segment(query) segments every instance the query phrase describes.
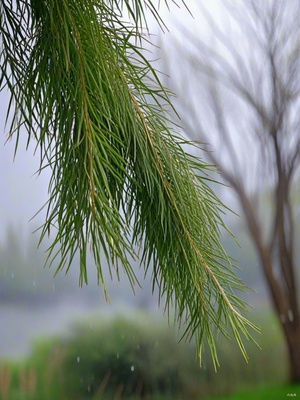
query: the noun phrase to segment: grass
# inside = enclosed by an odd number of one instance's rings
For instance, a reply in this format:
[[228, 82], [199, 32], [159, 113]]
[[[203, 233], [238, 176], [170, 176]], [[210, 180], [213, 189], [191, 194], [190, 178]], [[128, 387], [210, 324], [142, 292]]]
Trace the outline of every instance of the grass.
[[259, 400], [276, 400], [291, 399], [295, 399], [300, 398], [300, 384], [295, 385], [289, 385], [266, 387], [262, 386], [257, 388], [245, 391], [238, 392], [238, 393], [228, 397], [213, 397], [209, 400], [254, 400], [252, 399]]

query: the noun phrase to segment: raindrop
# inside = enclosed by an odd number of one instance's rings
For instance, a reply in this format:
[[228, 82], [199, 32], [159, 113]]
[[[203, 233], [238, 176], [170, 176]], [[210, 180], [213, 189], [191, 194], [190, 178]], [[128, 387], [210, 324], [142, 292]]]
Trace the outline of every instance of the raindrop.
[[119, 353], [117, 353], [116, 358], [119, 359], [120, 355], [119, 357]]
[[89, 384], [87, 388], [88, 392], [90, 392], [91, 388], [91, 386]]
[[14, 279], [14, 273], [11, 273], [11, 278]]
[[77, 363], [81, 362], [80, 361], [80, 357], [78, 355], [77, 359]]
[[131, 371], [133, 372], [135, 369], [134, 365], [131, 366]]
[[36, 285], [36, 282], [34, 280], [33, 282], [33, 287], [37, 286]]
[[288, 315], [289, 321], [293, 322], [292, 321], [294, 320], [294, 316], [292, 311], [290, 308], [288, 311]]
[[136, 346], [137, 350], [139, 350], [140, 349], [140, 345], [139, 344]]

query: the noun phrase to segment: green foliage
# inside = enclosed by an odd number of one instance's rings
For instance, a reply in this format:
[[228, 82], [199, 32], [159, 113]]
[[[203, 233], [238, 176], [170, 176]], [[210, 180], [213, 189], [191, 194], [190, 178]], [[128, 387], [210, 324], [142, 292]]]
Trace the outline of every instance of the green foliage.
[[138, 396], [154, 398], [160, 395], [174, 397], [188, 394], [190, 390], [190, 382], [196, 381], [200, 369], [192, 346], [178, 346], [175, 335], [171, 331], [164, 328], [152, 318], [151, 323], [134, 319], [122, 319], [113, 321], [105, 320], [100, 324], [91, 325], [83, 324], [77, 327], [70, 338], [61, 344], [66, 356], [64, 367], [68, 372], [65, 388], [70, 397], [80, 392], [82, 396], [92, 397], [96, 394], [105, 393], [109, 397], [118, 391], [122, 392], [122, 397]]
[[[101, 323], [95, 323], [94, 319], [88, 320], [74, 327], [72, 335], [64, 338], [50, 340], [41, 340], [34, 345], [33, 351], [29, 359], [20, 365], [20, 370], [28, 371], [33, 370], [37, 373], [37, 383], [35, 387], [34, 396], [27, 398], [51, 400], [56, 398], [65, 399], [109, 399], [116, 398], [133, 399], [142, 398], [171, 399], [189, 396], [199, 387], [199, 366], [193, 345], [185, 343], [179, 346], [173, 331], [161, 325], [161, 321], [151, 317], [138, 319], [135, 315], [133, 319], [111, 319], [104, 317]], [[14, 380], [14, 386], [11, 391], [17, 393], [19, 397], [11, 397], [18, 399], [22, 395], [27, 400], [26, 393], [16, 389], [19, 383]]]
[[[72, 334], [61, 342], [60, 347], [65, 353], [64, 371], [68, 371], [65, 383], [65, 391], [71, 398], [77, 393], [89, 396], [101, 391], [109, 397], [121, 389], [123, 397], [142, 395], [152, 398], [163, 396], [177, 397], [183, 399], [202, 398], [214, 394], [230, 393], [236, 390], [264, 384], [273, 384], [285, 381], [287, 374], [287, 361], [285, 355], [282, 337], [274, 315], [267, 311], [255, 315], [256, 322], [262, 325], [262, 350], [253, 344], [249, 348], [250, 359], [247, 365], [233, 344], [221, 338], [219, 355], [221, 364], [225, 366], [216, 373], [208, 353], [204, 353], [203, 360], [203, 368], [199, 367], [192, 343], [177, 343], [176, 336], [171, 330], [162, 325], [160, 320], [154, 318], [149, 315], [143, 315], [117, 319], [105, 318], [100, 322], [91, 319], [74, 327]], [[278, 365], [278, 359], [282, 361], [279, 369]]]
[[[249, 339], [248, 328], [256, 328], [240, 314], [246, 310], [245, 304], [237, 297], [236, 290], [244, 290], [244, 286], [234, 274], [230, 260], [220, 243], [220, 230], [225, 227], [220, 216], [225, 208], [206, 183], [206, 174], [212, 168], [182, 149], [184, 145], [199, 146], [174, 135], [164, 109], [172, 107], [167, 91], [160, 83], [157, 73], [143, 52], [143, 25], [145, 21], [145, 6], [149, 8], [157, 21], [162, 22], [153, 1], [60, 0], [16, 1], [1, 1], [0, 10], [1, 75], [0, 86], [7, 86], [11, 95], [7, 116], [10, 126], [10, 136], [16, 136], [16, 150], [21, 129], [28, 133], [28, 142], [35, 141], [40, 154], [40, 172], [45, 168], [50, 168], [52, 173], [49, 185], [49, 199], [46, 205], [46, 220], [41, 229], [41, 240], [51, 233], [52, 242], [48, 252], [50, 265], [57, 256], [59, 261], [58, 268], [68, 270], [73, 259], [78, 256], [80, 265], [80, 281], [88, 283], [86, 256], [91, 249], [100, 281], [105, 289], [102, 267], [102, 255], [106, 258], [118, 277], [120, 264], [133, 286], [137, 281], [130, 262], [131, 257], [139, 258], [146, 271], [153, 265], [152, 282], [159, 287], [159, 298], [166, 300], [166, 308], [176, 309], [175, 321], [184, 328], [184, 335], [189, 338], [196, 334], [200, 358], [205, 340], [210, 347], [215, 366], [219, 364], [216, 347], [216, 328], [228, 337], [233, 334], [246, 358], [246, 352], [241, 335]], [[132, 22], [123, 18], [127, 12]]]
[[[67, 400], [82, 399], [106, 400], [114, 398], [129, 399], [141, 398], [187, 400], [204, 399], [214, 395], [222, 395], [249, 390], [254, 387], [278, 385], [286, 380], [287, 364], [284, 351], [284, 343], [274, 316], [267, 310], [254, 318], [262, 325], [262, 351], [253, 344], [249, 347], [250, 361], [246, 364], [236, 346], [223, 338], [220, 342], [220, 360], [224, 366], [216, 374], [208, 353], [204, 353], [203, 368], [199, 367], [193, 343], [177, 342], [176, 335], [159, 319], [147, 314], [113, 318], [103, 316], [99, 319], [91, 318], [75, 325], [69, 335], [54, 339], [40, 340], [34, 344], [32, 353], [29, 358], [13, 369], [13, 384], [10, 391], [12, 400], [23, 398], [27, 400], [25, 390], [21, 391], [18, 377], [21, 373], [27, 378], [27, 384], [23, 383], [24, 388], [31, 388], [33, 395], [27, 397], [33, 400], [43, 400], [63, 399]], [[35, 373], [35, 385], [29, 383]]]

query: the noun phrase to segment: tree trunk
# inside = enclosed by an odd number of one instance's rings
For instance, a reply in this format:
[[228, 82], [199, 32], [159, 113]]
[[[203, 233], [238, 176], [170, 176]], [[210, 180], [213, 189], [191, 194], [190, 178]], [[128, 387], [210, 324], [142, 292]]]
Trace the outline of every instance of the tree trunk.
[[300, 325], [296, 326], [292, 322], [288, 321], [287, 323], [282, 324], [286, 341], [289, 359], [289, 379], [291, 383], [300, 383]]
[[[279, 282], [275, 277], [273, 271], [271, 259], [271, 255], [264, 246], [261, 246], [259, 251], [264, 273], [271, 295], [273, 301], [273, 305], [283, 331], [284, 336], [287, 349], [289, 366], [289, 379], [290, 383], [300, 383], [300, 317], [299, 308], [297, 300], [297, 292], [285, 290], [283, 284], [282, 285], [283, 276]], [[290, 277], [296, 279], [296, 278], [292, 276]]]

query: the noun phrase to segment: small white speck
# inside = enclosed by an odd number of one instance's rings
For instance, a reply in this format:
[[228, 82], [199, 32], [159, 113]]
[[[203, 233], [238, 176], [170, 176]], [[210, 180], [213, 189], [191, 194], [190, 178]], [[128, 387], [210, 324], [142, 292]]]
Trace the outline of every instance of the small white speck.
[[292, 321], [294, 320], [294, 316], [292, 311], [290, 308], [288, 311], [288, 315], [289, 321], [293, 322]]

